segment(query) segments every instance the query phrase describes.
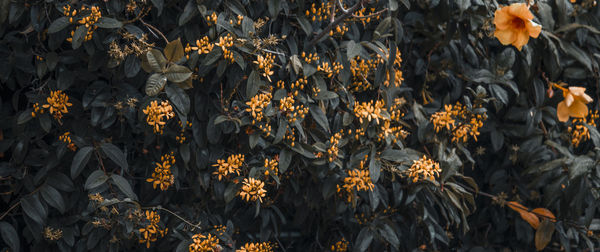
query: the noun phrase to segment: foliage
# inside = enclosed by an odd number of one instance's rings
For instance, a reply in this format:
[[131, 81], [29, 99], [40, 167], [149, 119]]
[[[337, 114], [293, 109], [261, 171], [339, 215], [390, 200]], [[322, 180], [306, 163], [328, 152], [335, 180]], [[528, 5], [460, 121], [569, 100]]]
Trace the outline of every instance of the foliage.
[[22, 1], [0, 0], [0, 116], [0, 178], [3, 205], [0, 217], [1, 246], [12, 250], [109, 251], [119, 250], [232, 251], [425, 251], [504, 249], [531, 251], [535, 249], [594, 250], [599, 241], [600, 135], [597, 131], [600, 57], [600, 9], [593, 0], [543, 0], [526, 3], [468, 0], [379, 0], [268, 0], [188, 0]]

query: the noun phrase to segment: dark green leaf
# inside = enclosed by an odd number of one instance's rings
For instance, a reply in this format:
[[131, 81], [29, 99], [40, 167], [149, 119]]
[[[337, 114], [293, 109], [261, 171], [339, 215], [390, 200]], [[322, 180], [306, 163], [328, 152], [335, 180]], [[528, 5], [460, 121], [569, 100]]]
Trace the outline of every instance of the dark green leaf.
[[45, 186], [40, 190], [42, 197], [47, 203], [53, 207], [57, 209], [62, 213], [64, 213], [66, 209], [65, 203], [63, 198], [61, 194], [54, 188], [50, 186]]
[[87, 190], [89, 190], [97, 187], [100, 186], [106, 182], [109, 178], [102, 170], [96, 170], [90, 174], [86, 180], [84, 187]]
[[330, 133], [330, 129], [327, 116], [325, 114], [322, 109], [318, 106], [314, 104], [310, 104], [309, 106], [309, 110], [313, 118], [317, 123], [319, 125], [328, 133]]
[[165, 89], [167, 96], [172, 104], [174, 105], [176, 109], [184, 115], [187, 115], [189, 112], [191, 104], [190, 101], [189, 97], [184, 90], [176, 86], [171, 85], [167, 85]]
[[166, 82], [167, 82], [167, 78], [165, 75], [158, 73], [154, 73], [147, 79], [146, 84], [145, 91], [148, 96], [155, 96], [161, 92], [165, 86]]
[[101, 28], [109, 29], [116, 28], [120, 28], [124, 25], [121, 22], [113, 18], [107, 17], [101, 17], [95, 25]]
[[79, 48], [82, 44], [84, 41], [85, 37], [87, 34], [89, 29], [83, 25], [79, 25], [76, 29], [72, 37], [72, 48], [75, 49]]
[[126, 156], [119, 148], [114, 145], [110, 143], [102, 143], [100, 147], [107, 156], [110, 159], [126, 171], [127, 171], [128, 167], [128, 162], [127, 164]]
[[16, 229], [10, 224], [6, 222], [2, 221], [0, 223], [0, 235], [5, 243], [6, 244], [13, 250], [11, 251], [20, 251], [20, 241], [19, 236]]
[[191, 0], [189, 0], [185, 7], [183, 12], [179, 18], [178, 24], [181, 26], [185, 24], [189, 21], [195, 16], [199, 13], [197, 8], [196, 5], [195, 1]]
[[356, 239], [356, 244], [353, 251], [356, 252], [361, 252], [366, 251], [369, 247], [373, 239], [373, 234], [368, 227], [363, 227], [358, 235]]
[[114, 184], [128, 197], [134, 200], [138, 200], [137, 195], [134, 193], [130, 184], [125, 178], [117, 174], [112, 174], [110, 177]]
[[87, 164], [91, 156], [93, 148], [89, 146], [85, 146], [87, 147], [82, 147], [75, 155], [72, 162], [71, 167], [71, 178], [76, 178]]
[[48, 28], [48, 33], [52, 34], [62, 30], [68, 26], [69, 26], [70, 23], [68, 18], [66, 17], [60, 17], [52, 22], [50, 26]]
[[192, 73], [192, 71], [188, 68], [184, 66], [174, 64], [170, 66], [169, 66], [165, 72], [165, 74], [164, 74], [169, 81], [174, 82], [181, 82], [185, 81], [191, 77]]
[[25, 214], [28, 216], [34, 221], [40, 225], [44, 225], [46, 217], [47, 214], [36, 193], [33, 195], [28, 195], [20, 199], [21, 206]]

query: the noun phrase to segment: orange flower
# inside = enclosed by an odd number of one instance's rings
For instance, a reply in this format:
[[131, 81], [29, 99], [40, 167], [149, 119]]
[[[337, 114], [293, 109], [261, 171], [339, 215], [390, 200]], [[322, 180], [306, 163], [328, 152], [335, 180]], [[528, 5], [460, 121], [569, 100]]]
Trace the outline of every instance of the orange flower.
[[495, 11], [494, 23], [496, 27], [494, 35], [503, 45], [507, 45], [511, 44], [519, 50], [521, 50], [523, 46], [527, 44], [530, 36], [534, 38], [538, 37], [541, 31], [541, 25], [537, 24], [532, 21], [533, 15], [529, 10], [527, 5], [524, 3], [514, 3], [509, 6], [505, 6]]
[[586, 104], [591, 102], [594, 100], [585, 93], [586, 88], [580, 87], [573, 87], [565, 88], [559, 87], [562, 89], [563, 93], [564, 100], [559, 103], [557, 107], [557, 116], [560, 122], [565, 122], [571, 117], [582, 118], [588, 115], [588, 108]]

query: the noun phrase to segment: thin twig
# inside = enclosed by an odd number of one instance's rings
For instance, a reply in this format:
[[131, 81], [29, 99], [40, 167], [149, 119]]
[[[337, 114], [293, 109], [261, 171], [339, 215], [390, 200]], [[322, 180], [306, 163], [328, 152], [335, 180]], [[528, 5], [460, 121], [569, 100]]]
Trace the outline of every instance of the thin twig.
[[9, 213], [20, 204], [20, 201], [19, 201], [12, 206], [5, 212], [0, 216], [0, 220], [1, 220]]
[[142, 209], [162, 210], [167, 212], [172, 215], [183, 221], [187, 224], [193, 227], [198, 229], [202, 229], [200, 225], [200, 221], [198, 224], [194, 224], [170, 210], [159, 205], [160, 206], [148, 207], [143, 207]]
[[147, 27], [150, 28], [156, 32], [162, 37], [165, 42], [166, 43], [168, 44], [169, 42], [165, 35], [159, 30], [155, 27], [149, 24], [144, 21], [143, 20], [143, 19], [138, 20]]

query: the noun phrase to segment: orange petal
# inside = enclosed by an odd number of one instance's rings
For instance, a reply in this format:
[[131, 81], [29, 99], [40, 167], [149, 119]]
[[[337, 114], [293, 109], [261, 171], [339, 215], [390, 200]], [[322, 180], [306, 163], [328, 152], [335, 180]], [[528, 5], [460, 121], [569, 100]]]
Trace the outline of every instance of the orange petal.
[[505, 6], [505, 8], [498, 9], [495, 11], [494, 18], [494, 23], [496, 27], [496, 29], [506, 29], [510, 28], [511, 22], [513, 17], [507, 13], [507, 9], [508, 10]]
[[527, 31], [528, 31], [530, 37], [537, 38], [541, 32], [542, 26], [532, 21], [528, 21], [530, 22], [525, 22]]
[[569, 116], [569, 110], [564, 101], [562, 101], [558, 104], [557, 109], [557, 116], [560, 122], [565, 122], [568, 120]]
[[526, 21], [533, 19], [533, 15], [529, 10], [526, 4], [524, 3], [514, 3], [509, 6], [509, 7], [508, 11], [511, 15], [516, 16]]
[[537, 209], [533, 209], [532, 212], [545, 217], [549, 219], [550, 219], [550, 221], [556, 222], [556, 218], [553, 213], [549, 210], [545, 208], [535, 208]]
[[494, 33], [494, 36], [504, 45], [508, 45], [514, 42], [516, 38], [516, 33], [510, 29], [500, 30], [497, 29]]
[[568, 94], [565, 94], [564, 100], [567, 107], [570, 107], [575, 100], [575, 99], [572, 93], [568, 92], [566, 93]]
[[588, 115], [588, 108], [583, 102], [575, 100], [573, 103], [569, 108], [568, 106], [569, 111], [569, 115], [572, 117], [575, 117], [582, 118]]
[[526, 45], [529, 39], [529, 34], [524, 30], [522, 31], [516, 32], [516, 39], [513, 43], [514, 46], [520, 51], [524, 45]]

